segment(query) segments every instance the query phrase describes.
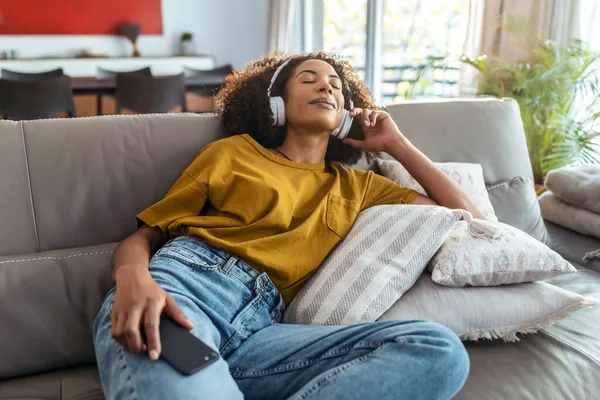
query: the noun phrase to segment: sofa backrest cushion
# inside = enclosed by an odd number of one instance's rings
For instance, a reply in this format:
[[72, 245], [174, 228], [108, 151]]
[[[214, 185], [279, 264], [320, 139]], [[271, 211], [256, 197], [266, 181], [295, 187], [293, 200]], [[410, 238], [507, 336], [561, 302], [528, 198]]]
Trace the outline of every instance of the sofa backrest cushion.
[[210, 116], [164, 114], [160, 115], [122, 116], [67, 120], [61, 119], [33, 121], [25, 124], [24, 134], [26, 140], [33, 201], [41, 251], [63, 248], [73, 248], [120, 241], [137, 229], [135, 215], [164, 196], [168, 190], [203, 147], [219, 137], [219, 122]]
[[509, 180], [517, 176], [524, 176], [533, 180], [533, 176], [518, 104], [514, 99], [498, 99], [487, 98], [483, 99], [458, 99], [438, 101], [411, 101], [388, 106], [387, 110], [405, 136], [419, 149], [435, 162], [461, 162], [478, 163], [482, 165], [486, 184], [490, 185]]
[[24, 138], [22, 134], [23, 123], [11, 121], [0, 121], [0, 255], [26, 253], [38, 251], [35, 226], [32, 210], [33, 205], [31, 201], [26, 152]]

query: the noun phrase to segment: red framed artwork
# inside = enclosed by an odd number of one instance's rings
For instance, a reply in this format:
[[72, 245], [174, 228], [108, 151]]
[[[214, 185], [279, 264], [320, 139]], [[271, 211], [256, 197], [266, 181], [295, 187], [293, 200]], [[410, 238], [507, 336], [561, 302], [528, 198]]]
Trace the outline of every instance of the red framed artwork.
[[123, 22], [139, 22], [142, 30], [141, 34], [152, 35], [159, 35], [163, 33], [162, 19], [161, 0], [6, 0], [0, 0], [0, 35], [115, 35], [119, 34], [118, 26]]

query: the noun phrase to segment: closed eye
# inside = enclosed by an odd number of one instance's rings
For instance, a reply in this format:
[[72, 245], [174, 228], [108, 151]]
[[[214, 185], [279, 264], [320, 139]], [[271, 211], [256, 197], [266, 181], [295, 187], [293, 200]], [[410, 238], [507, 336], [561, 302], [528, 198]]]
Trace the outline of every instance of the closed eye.
[[[315, 81], [302, 81], [302, 83], [310, 84], [311, 83], [315, 83]], [[339, 90], [340, 90], [340, 87], [333, 85], [331, 85], [334, 89]]]

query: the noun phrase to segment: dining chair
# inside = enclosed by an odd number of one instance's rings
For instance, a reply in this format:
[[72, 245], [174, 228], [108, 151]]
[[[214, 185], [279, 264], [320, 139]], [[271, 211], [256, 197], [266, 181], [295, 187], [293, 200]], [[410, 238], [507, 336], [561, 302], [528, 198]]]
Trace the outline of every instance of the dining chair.
[[64, 75], [55, 77], [40, 79], [22, 80], [0, 79], [0, 115], [4, 118], [16, 120], [30, 120], [37, 119], [54, 118], [62, 112], [66, 112], [68, 117], [75, 117], [76, 113], [72, 93], [72, 82], [69, 76]]
[[118, 74], [116, 81], [116, 94], [115, 94], [117, 114], [121, 114], [123, 107], [139, 113], [166, 113], [178, 106], [182, 106], [182, 111], [186, 113], [187, 109], [185, 98], [185, 81], [184, 74], [182, 73], [177, 75], [154, 77], [141, 76], [129, 74]]
[[35, 73], [23, 72], [15, 71], [2, 68], [4, 69], [0, 69], [0, 78], [4, 79], [17, 80], [23, 80], [42, 79], [63, 76], [64, 72], [62, 68], [59, 68], [47, 71]]
[[152, 76], [151, 67], [146, 67], [139, 69], [135, 70], [117, 71], [105, 69], [101, 67], [97, 67], [96, 72], [96, 79], [116, 79], [117, 75], [122, 74], [131, 74], [141, 76]]
[[[233, 72], [233, 68], [231, 64], [226, 64], [210, 70], [200, 70], [185, 66], [183, 67], [183, 71], [186, 77], [193, 80], [206, 80], [207, 84], [189, 91], [200, 96], [208, 96], [212, 97], [222, 86], [225, 80], [226, 76]], [[219, 82], [216, 84], [211, 82]]]
[[[145, 67], [137, 70], [117, 71], [105, 69], [101, 67], [97, 67], [96, 72], [96, 79], [115, 79], [120, 74], [130, 74], [138, 76], [152, 77], [152, 72], [150, 67]], [[103, 115], [103, 109], [102, 100], [103, 94], [99, 93], [97, 96], [97, 115]], [[114, 99], [114, 95], [110, 94], [104, 94], [104, 96]]]
[[213, 75], [218, 76], [225, 76], [232, 72], [233, 72], [233, 68], [231, 64], [226, 64], [212, 69], [206, 70], [197, 69], [192, 67], [184, 66], [183, 71], [186, 77], [197, 76], [209, 76]]

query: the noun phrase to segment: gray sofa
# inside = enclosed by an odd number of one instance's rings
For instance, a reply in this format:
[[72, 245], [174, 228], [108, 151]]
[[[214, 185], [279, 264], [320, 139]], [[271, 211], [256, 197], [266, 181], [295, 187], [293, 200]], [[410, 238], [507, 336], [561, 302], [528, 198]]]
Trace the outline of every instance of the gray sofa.
[[[91, 325], [106, 292], [111, 287], [110, 258], [116, 244], [136, 229], [135, 214], [161, 198], [202, 147], [219, 136], [219, 124], [211, 115], [171, 114], [45, 120], [25, 122], [0, 121], [0, 399], [103, 399], [95, 364], [92, 343]], [[600, 241], [542, 221], [532, 184], [511, 191], [511, 182], [529, 182], [532, 177], [518, 106], [514, 101], [486, 99], [404, 103], [390, 106], [388, 110], [406, 136], [434, 161], [478, 162], [482, 164], [491, 199], [500, 219], [547, 241], [578, 269], [578, 273], [553, 279], [551, 283], [578, 293], [600, 298], [600, 261], [594, 261], [585, 267], [579, 263], [584, 253], [600, 246]], [[600, 305], [580, 311], [539, 333], [523, 336], [518, 343], [505, 343], [498, 340], [466, 343], [471, 360], [471, 373], [458, 399], [600, 399]], [[373, 168], [362, 159], [354, 168]]]

